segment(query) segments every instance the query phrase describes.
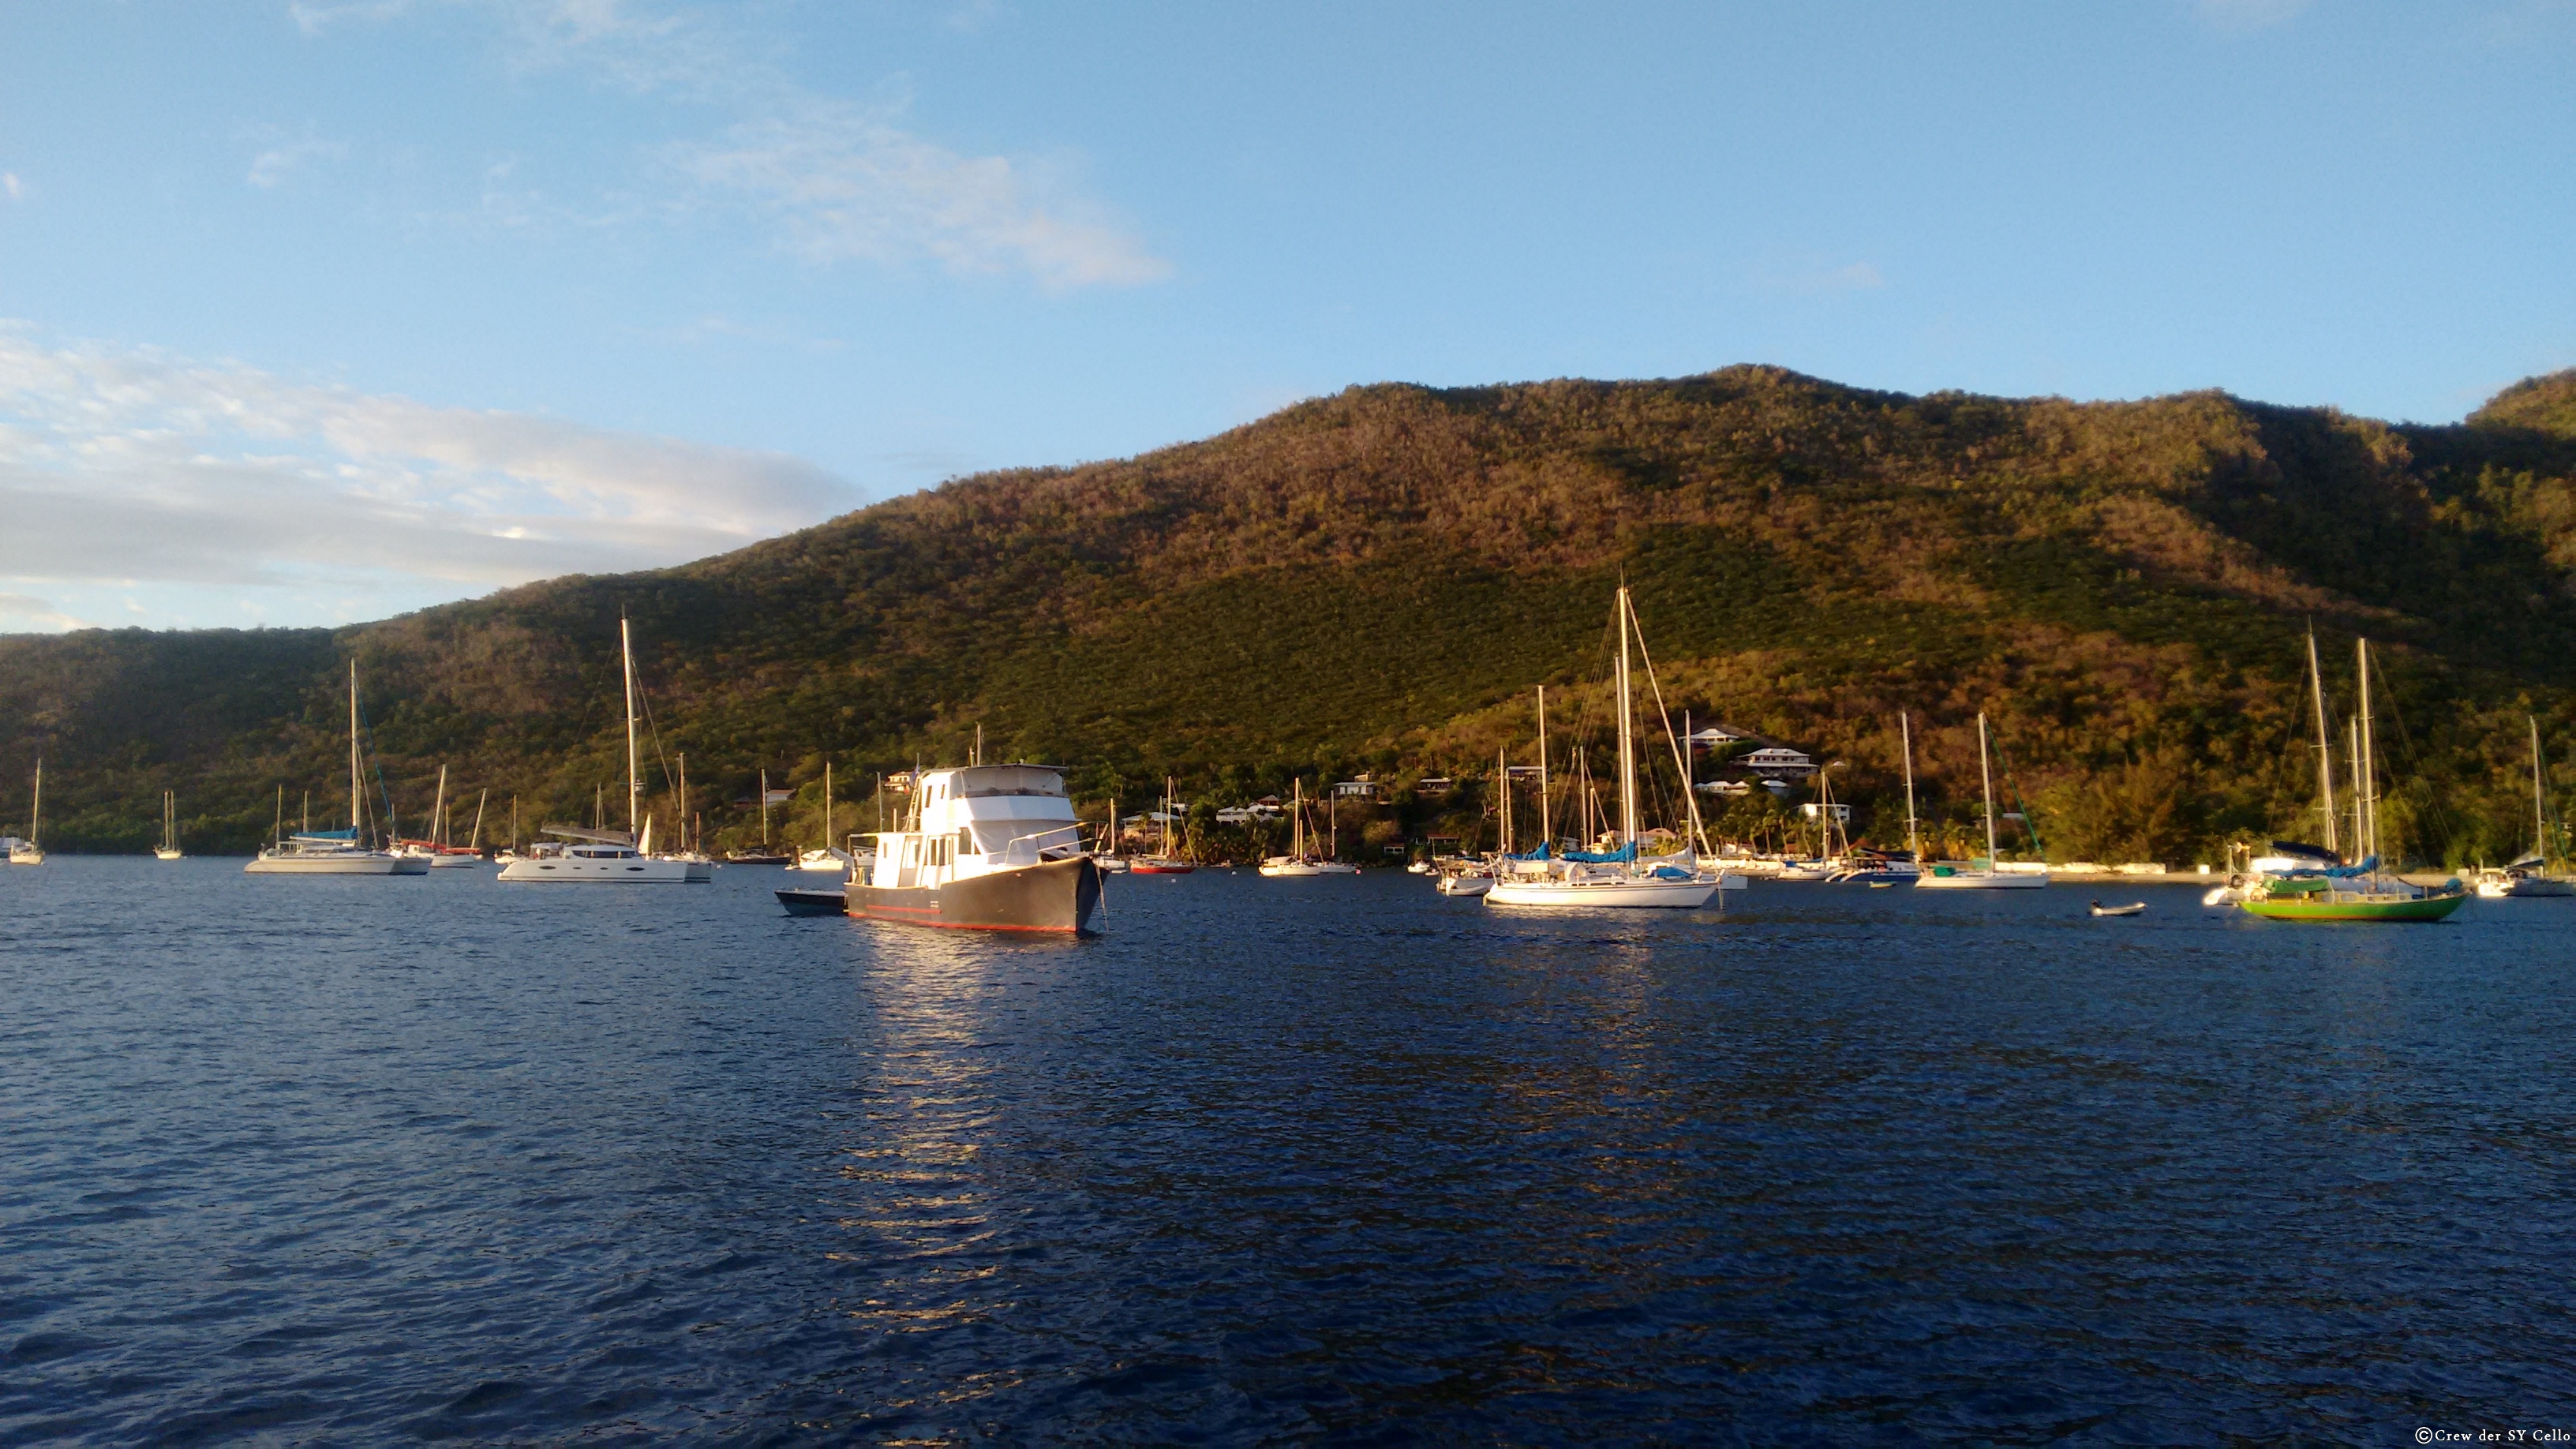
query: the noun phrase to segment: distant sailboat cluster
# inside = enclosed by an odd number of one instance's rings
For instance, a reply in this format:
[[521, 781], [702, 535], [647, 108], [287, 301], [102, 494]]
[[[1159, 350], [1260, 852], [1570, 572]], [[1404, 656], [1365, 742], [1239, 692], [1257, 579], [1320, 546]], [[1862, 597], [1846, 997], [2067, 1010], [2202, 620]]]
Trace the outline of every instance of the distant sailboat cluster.
[[[1516, 762], [1510, 743], [1497, 750], [1484, 808], [1493, 839], [1431, 836], [1407, 867], [1441, 894], [1505, 911], [1698, 911], [1755, 885], [1804, 882], [1937, 892], [2041, 890], [2053, 883], [2045, 860], [2005, 858], [2003, 824], [2013, 821], [2035, 854], [2039, 829], [2025, 807], [1999, 811], [2000, 740], [1985, 711], [1975, 716], [1983, 853], [1942, 860], [1927, 853], [1916, 797], [1914, 715], [1896, 712], [1904, 848], [1864, 843], [1835, 787], [1835, 761], [1728, 727], [1676, 728], [1629, 588], [1615, 591], [1603, 689], [1589, 694], [1570, 748], [1553, 756], [1548, 686], [1536, 687], [1535, 758]], [[770, 807], [792, 797], [758, 772], [759, 848], [734, 850], [727, 863], [775, 865], [833, 878], [828, 886], [783, 886], [775, 895], [787, 911], [999, 931], [1084, 932], [1100, 905], [1105, 875], [1190, 876], [1211, 858], [1195, 813], [1167, 774], [1154, 809], [1123, 821], [1111, 795], [1105, 827], [1088, 840], [1057, 766], [985, 763], [980, 725], [968, 765], [877, 776], [877, 830], [841, 835], [833, 762], [821, 762], [821, 841], [794, 854], [772, 845]], [[636, 665], [633, 625], [619, 619], [626, 788], [621, 821], [601, 788], [588, 824], [548, 823], [523, 847], [518, 797], [510, 797], [508, 845], [488, 852], [483, 833], [493, 794], [478, 790], [468, 823], [442, 763], [426, 825], [407, 837], [395, 826], [392, 797], [372, 763], [356, 661], [346, 668], [346, 823], [316, 826], [308, 793], [291, 830], [281, 785], [270, 839], [242, 870], [261, 876], [411, 876], [498, 862], [498, 881], [515, 884], [691, 884], [714, 878], [689, 803], [686, 754], [664, 758]], [[2463, 884], [2415, 885], [2388, 868], [2382, 853], [2380, 752], [2374, 737], [2372, 646], [2355, 642], [2355, 708], [2338, 741], [2313, 633], [2307, 643], [2321, 844], [2285, 841], [2238, 861], [2204, 903], [2273, 921], [2441, 921], [2470, 897], [2576, 897], [2576, 882], [2554, 871], [2539, 718], [2529, 718], [2533, 848]], [[1285, 851], [1256, 858], [1259, 878], [1278, 881], [1358, 876], [1362, 866], [1344, 857], [1342, 803], [1384, 801], [1382, 786], [1366, 774], [1309, 791], [1296, 775], [1288, 793], [1213, 811], [1217, 826], [1249, 827], [1256, 843], [1285, 818]], [[1701, 810], [1701, 794], [1788, 793], [1804, 775], [1814, 796], [1794, 818], [1765, 803], [1753, 813], [1766, 847], [1716, 843]], [[0, 836], [10, 865], [43, 864], [44, 762], [30, 781], [27, 836]], [[643, 771], [647, 737], [678, 802], [667, 825], [649, 808]], [[158, 860], [185, 860], [176, 792], [164, 790]], [[1745, 748], [1728, 778], [1703, 783], [1693, 760], [1702, 746]], [[2132, 919], [2148, 906], [2094, 903], [2092, 918]], [[1383, 823], [1369, 825], [1366, 851], [1386, 843]], [[1424, 778], [1421, 788], [1445, 795], [1454, 781]], [[1965, 855], [1955, 823], [1941, 837]]]

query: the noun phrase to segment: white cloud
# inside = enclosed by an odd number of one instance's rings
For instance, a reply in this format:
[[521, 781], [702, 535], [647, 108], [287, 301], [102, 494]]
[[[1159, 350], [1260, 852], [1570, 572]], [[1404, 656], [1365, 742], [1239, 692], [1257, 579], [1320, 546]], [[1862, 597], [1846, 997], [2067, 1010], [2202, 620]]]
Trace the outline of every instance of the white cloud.
[[10, 201], [15, 202], [23, 199], [24, 191], [23, 184], [15, 172], [0, 172], [0, 192], [4, 192]]
[[323, 579], [400, 582], [410, 593], [446, 597], [568, 572], [600, 572], [668, 565], [808, 525], [856, 502], [842, 482], [795, 457], [610, 431], [539, 415], [434, 407], [402, 397], [296, 383], [232, 362], [198, 362], [155, 349], [45, 345], [24, 325], [0, 325], [0, 543], [0, 584], [136, 582], [228, 588], [236, 593], [293, 592]]
[[792, 250], [814, 263], [859, 260], [895, 265], [926, 259], [962, 274], [1026, 271], [1051, 288], [1142, 284], [1169, 275], [1170, 265], [1086, 203], [1005, 157], [965, 157], [894, 126], [883, 113], [810, 100], [785, 115], [735, 125], [718, 142], [677, 147], [669, 155], [680, 172], [711, 188], [742, 193], [784, 222]]
[[[262, 150], [254, 159], [245, 178], [249, 185], [266, 189], [274, 189], [293, 171], [313, 159], [339, 159], [347, 156], [348, 148], [345, 143], [320, 138], [309, 133], [301, 138], [281, 141]], [[279, 134], [272, 128], [266, 133], [271, 137]]]
[[0, 630], [13, 625], [21, 629], [31, 626], [35, 629], [49, 631], [88, 627], [85, 621], [57, 609], [50, 601], [23, 594], [0, 592]]

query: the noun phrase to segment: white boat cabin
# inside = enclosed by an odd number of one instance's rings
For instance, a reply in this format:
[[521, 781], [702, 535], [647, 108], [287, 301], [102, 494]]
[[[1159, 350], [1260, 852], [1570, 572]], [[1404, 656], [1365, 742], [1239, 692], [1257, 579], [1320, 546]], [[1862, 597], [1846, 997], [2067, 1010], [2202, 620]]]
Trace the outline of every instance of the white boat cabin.
[[1073, 808], [1058, 770], [1046, 766], [1011, 764], [928, 771], [919, 780], [915, 829], [876, 833], [877, 851], [863, 884], [879, 888], [920, 888], [1079, 855], [1083, 848]]

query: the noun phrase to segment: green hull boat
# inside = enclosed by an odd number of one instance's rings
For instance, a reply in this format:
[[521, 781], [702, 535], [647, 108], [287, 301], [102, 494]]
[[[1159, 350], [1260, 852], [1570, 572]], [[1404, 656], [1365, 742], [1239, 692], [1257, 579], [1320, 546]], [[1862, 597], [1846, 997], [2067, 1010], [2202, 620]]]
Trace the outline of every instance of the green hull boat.
[[2468, 898], [2464, 892], [2412, 897], [2400, 897], [2319, 891], [2292, 896], [2243, 900], [2240, 904], [2244, 912], [2267, 919], [2318, 921], [2440, 922], [2453, 914]]

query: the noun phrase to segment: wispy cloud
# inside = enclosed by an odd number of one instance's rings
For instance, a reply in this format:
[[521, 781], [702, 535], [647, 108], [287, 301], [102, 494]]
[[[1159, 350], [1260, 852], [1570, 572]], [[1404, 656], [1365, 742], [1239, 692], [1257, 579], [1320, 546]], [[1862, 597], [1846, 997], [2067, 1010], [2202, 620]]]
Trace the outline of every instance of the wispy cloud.
[[[519, 69], [578, 71], [638, 93], [693, 103], [732, 117], [714, 136], [658, 150], [657, 182], [685, 193], [664, 198], [675, 212], [748, 214], [775, 226], [783, 249], [813, 265], [859, 263], [898, 267], [927, 262], [958, 275], [1025, 274], [1049, 289], [1140, 285], [1169, 276], [1173, 268], [1103, 204], [1082, 193], [1061, 167], [1010, 155], [964, 155], [908, 128], [903, 103], [863, 105], [818, 94], [788, 77], [733, 30], [741, 14], [652, 5], [644, 0], [440, 0], [488, 12], [510, 41], [510, 64]], [[560, 212], [632, 220], [657, 210], [620, 195], [588, 209], [496, 184], [486, 186], [479, 215], [489, 223], [516, 228]], [[405, 0], [370, 3], [301, 3], [291, 13], [315, 35], [347, 19], [392, 19], [413, 7]], [[947, 18], [972, 28], [1002, 13], [984, 0], [965, 0]], [[283, 175], [300, 157], [282, 155], [254, 178]]]
[[[319, 137], [309, 132], [295, 139], [277, 139], [256, 155], [246, 175], [247, 184], [264, 189], [273, 189], [286, 180], [290, 173], [316, 159], [341, 159], [349, 153], [346, 143]], [[277, 128], [264, 128], [257, 137], [264, 140], [284, 136]]]
[[22, 200], [24, 195], [24, 187], [18, 175], [13, 172], [0, 172], [0, 193], [4, 193], [9, 201], [14, 202]]
[[293, 382], [234, 362], [200, 362], [151, 348], [47, 345], [23, 324], [0, 325], [0, 518], [0, 585], [134, 581], [288, 590], [324, 578], [398, 578], [448, 595], [559, 574], [669, 565], [818, 521], [856, 502], [842, 482], [795, 457], [599, 429], [540, 415], [436, 407], [402, 397]]
[[1843, 263], [1809, 260], [1776, 264], [1763, 269], [1754, 280], [1762, 290], [1792, 295], [1814, 296], [1875, 291], [1887, 286], [1886, 276], [1875, 263], [1865, 260]]
[[963, 156], [898, 128], [885, 113], [814, 100], [785, 115], [735, 125], [718, 142], [675, 147], [669, 155], [679, 171], [709, 188], [746, 195], [784, 224], [790, 250], [818, 265], [853, 259], [895, 265], [927, 259], [960, 274], [1024, 271], [1053, 288], [1153, 282], [1169, 274], [1171, 266], [1089, 203], [1002, 156]]
[[2273, 27], [2287, 22], [2308, 8], [2309, 0], [2191, 0], [2192, 9], [2200, 20], [2213, 28], [2230, 31], [2248, 31]]
[[50, 601], [23, 594], [0, 592], [0, 630], [26, 631], [30, 629], [41, 631], [65, 630], [88, 627], [87, 621], [56, 608]]

